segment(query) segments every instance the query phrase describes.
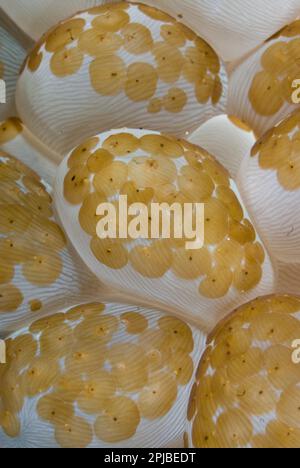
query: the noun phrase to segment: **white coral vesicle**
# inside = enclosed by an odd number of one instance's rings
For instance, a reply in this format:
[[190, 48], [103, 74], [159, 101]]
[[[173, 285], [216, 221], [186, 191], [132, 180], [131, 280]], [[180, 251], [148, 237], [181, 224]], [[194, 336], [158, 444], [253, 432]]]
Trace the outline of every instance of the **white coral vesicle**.
[[61, 228], [57, 223], [54, 216], [51, 192], [49, 186], [45, 185], [37, 174], [12, 156], [0, 151], [0, 202], [1, 206], [0, 229], [0, 337], [29, 322], [35, 317], [41, 317], [48, 314], [53, 307], [72, 306], [76, 300], [87, 298], [99, 298], [101, 293], [101, 286], [84, 267], [72, 248], [67, 246], [67, 239]]
[[81, 10], [101, 5], [117, 3], [121, 0], [34, 0], [21, 0], [9, 2], [5, 0], [0, 0], [0, 6], [11, 21], [22, 31], [33, 40], [36, 41], [50, 28], [63, 19], [71, 16]]
[[[55, 187], [55, 203], [58, 214], [75, 248], [89, 267], [103, 283], [136, 300], [158, 305], [168, 311], [176, 313], [185, 320], [191, 320], [205, 329], [211, 329], [229, 310], [262, 293], [272, 293], [274, 285], [274, 274], [270, 259], [259, 239], [239, 195], [235, 183], [230, 178], [228, 171], [206, 151], [186, 141], [145, 130], [120, 129], [103, 133], [84, 142], [65, 158], [58, 171]], [[101, 218], [96, 212], [99, 205], [106, 201], [114, 203], [117, 209], [120, 195], [128, 195], [129, 203], [140, 202], [150, 205], [154, 202], [181, 203], [204, 203], [204, 248], [196, 250], [186, 250], [186, 239], [177, 239], [173, 230], [169, 239], [162, 239], [161, 230], [158, 239], [141, 239], [100, 239], [97, 234], [97, 226]], [[151, 213], [147, 222], [151, 225]]]
[[300, 92], [300, 0], [0, 0], [0, 447], [7, 448], [275, 448], [300, 447], [300, 306], [299, 287], [300, 265], [300, 112], [297, 108]]
[[298, 107], [299, 85], [299, 69], [300, 41], [300, 20], [296, 20], [286, 26], [267, 41], [259, 48], [236, 67], [230, 77], [228, 103], [228, 112], [237, 116], [249, 124], [259, 137]]
[[62, 22], [43, 36], [29, 56], [18, 83], [16, 101], [19, 114], [27, 128], [49, 147], [60, 153], [64, 154], [85, 138], [98, 132], [120, 127], [149, 128], [179, 135], [196, 128], [208, 119], [225, 111], [227, 96], [227, 74], [224, 65], [209, 44], [175, 19], [153, 8], [121, 2], [115, 5], [102, 6], [82, 12]]
[[300, 174], [299, 145], [300, 113], [297, 111], [265, 134], [256, 144], [243, 162], [238, 175], [237, 183], [244, 201], [255, 222], [264, 241], [272, 256], [286, 263], [298, 263], [300, 259], [300, 218], [298, 209], [300, 197]]

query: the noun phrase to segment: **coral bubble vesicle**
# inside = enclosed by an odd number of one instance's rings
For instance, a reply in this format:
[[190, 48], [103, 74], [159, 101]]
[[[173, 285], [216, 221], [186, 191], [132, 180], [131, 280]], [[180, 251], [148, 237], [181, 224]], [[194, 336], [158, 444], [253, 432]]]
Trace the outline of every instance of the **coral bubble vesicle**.
[[1, 7], [5, 14], [11, 21], [11, 27], [17, 28], [33, 41], [37, 41], [45, 31], [54, 26], [64, 18], [70, 17], [80, 10], [87, 8], [109, 4], [117, 3], [121, 0], [64, 0], [63, 2], [59, 0], [18, 0], [18, 2], [6, 2], [5, 0], [1, 0]]
[[122, 448], [300, 448], [300, 194], [300, 69], [300, 0], [46, 0], [0, 1], [0, 448], [101, 448], [111, 450]]
[[57, 167], [57, 163], [60, 159], [59, 155], [42, 145], [34, 136], [23, 124], [21, 120], [17, 117], [10, 117], [0, 123], [0, 146], [3, 151], [9, 154], [13, 154], [16, 158], [34, 171], [38, 173], [41, 178], [46, 182], [52, 184], [54, 179]]
[[[0, 329], [2, 334], [14, 330], [19, 326], [31, 320], [33, 314], [47, 314], [52, 305], [66, 302], [72, 305], [75, 295], [86, 294], [85, 287], [90, 292], [90, 287], [79, 269], [80, 262], [73, 253], [68, 250], [66, 237], [60, 226], [56, 222], [54, 218], [51, 193], [50, 188], [43, 183], [38, 175], [18, 160], [4, 152], [0, 152], [0, 256], [1, 260], [0, 269]], [[14, 128], [8, 124], [0, 126], [0, 132], [7, 134], [12, 132]], [[89, 272], [85, 272], [90, 280]]]
[[219, 114], [225, 109], [227, 93], [227, 78], [225, 68], [216, 53], [205, 41], [175, 19], [155, 9], [123, 2], [100, 6], [82, 12], [54, 27], [43, 36], [29, 56], [19, 80], [16, 99], [18, 111], [25, 124], [39, 139], [58, 152], [65, 153], [81, 140], [96, 132], [125, 126], [150, 128], [183, 135], [209, 118]]
[[57, 313], [36, 321], [10, 336], [6, 341], [7, 364], [0, 364], [0, 446], [30, 448], [45, 446], [49, 448], [124, 447], [150, 447], [173, 446], [180, 443], [184, 425], [184, 417], [186, 410], [186, 395], [190, 390], [195, 371], [195, 364], [200, 357], [205, 344], [205, 338], [202, 333], [177, 319], [156, 311], [118, 304], [91, 303], [77, 306], [62, 313]]
[[[55, 196], [56, 208], [74, 246], [88, 266], [104, 284], [146, 304], [150, 301], [168, 311], [179, 313], [182, 318], [191, 320], [210, 330], [229, 310], [262, 293], [272, 293], [274, 277], [272, 265], [240, 199], [236, 186], [225, 169], [206, 151], [184, 140], [145, 130], [122, 129], [106, 132], [74, 149], [61, 165], [56, 179]], [[187, 204], [204, 203], [204, 218], [201, 222], [204, 228], [204, 244], [202, 248], [187, 249], [185, 236], [179, 239], [171, 222], [169, 236], [163, 235], [163, 225], [159, 226], [158, 238], [152, 235], [152, 206], [159, 203], [178, 204], [183, 207]], [[149, 208], [146, 220], [146, 235], [138, 239], [120, 235], [120, 220], [116, 221], [117, 237], [102, 239], [98, 236], [97, 227], [103, 217], [96, 208], [104, 202], [111, 203], [120, 217], [120, 198], [126, 194], [129, 206], [136, 201]], [[130, 226], [133, 216], [128, 215], [126, 226]]]
[[300, 198], [300, 112], [296, 111], [261, 137], [257, 142], [248, 156], [243, 160], [237, 180], [238, 186], [244, 201], [259, 228], [260, 233], [271, 254], [284, 262], [294, 263], [300, 261], [300, 239], [299, 235], [300, 219], [297, 208]]
[[299, 319], [300, 299], [294, 296], [276, 295], [257, 299], [241, 307], [228, 318], [219, 324], [208, 339], [207, 349], [203, 355], [198, 368], [196, 381], [191, 392], [187, 417], [187, 437], [189, 446], [197, 448], [298, 448], [300, 443], [300, 413], [299, 408], [300, 386], [300, 369], [294, 343], [300, 336], [300, 323]]

